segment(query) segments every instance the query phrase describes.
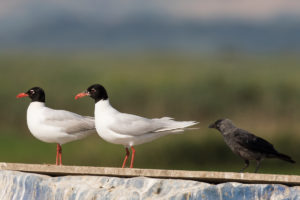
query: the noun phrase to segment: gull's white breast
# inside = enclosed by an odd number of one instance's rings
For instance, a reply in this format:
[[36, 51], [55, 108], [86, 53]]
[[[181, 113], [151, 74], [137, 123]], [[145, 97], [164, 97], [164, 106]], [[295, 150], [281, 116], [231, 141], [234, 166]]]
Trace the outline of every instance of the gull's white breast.
[[156, 119], [149, 119], [142, 117], [134, 115], [119, 112], [110, 105], [108, 100], [100, 100], [95, 105], [95, 121], [97, 133], [105, 140], [112, 143], [117, 144], [121, 144], [125, 146], [132, 146], [144, 143], [149, 142], [162, 136], [183, 131], [185, 127], [191, 126], [197, 123], [190, 121], [179, 122], [167, 117]]
[[[81, 116], [67, 111], [61, 110], [56, 110], [46, 107], [45, 103], [39, 102], [31, 102], [27, 110], [27, 124], [29, 129], [33, 136], [40, 140], [44, 142], [53, 143], [63, 144], [72, 141], [77, 140], [86, 136], [91, 133], [94, 125], [94, 122], [91, 120], [85, 119]], [[84, 125], [85, 127], [81, 127]]]

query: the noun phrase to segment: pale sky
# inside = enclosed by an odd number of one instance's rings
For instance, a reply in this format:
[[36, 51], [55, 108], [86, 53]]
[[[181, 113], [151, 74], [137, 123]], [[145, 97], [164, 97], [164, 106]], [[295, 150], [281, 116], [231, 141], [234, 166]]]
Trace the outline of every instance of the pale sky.
[[173, 17], [184, 18], [201, 19], [205, 20], [209, 19], [232, 18], [236, 18], [248, 20], [266, 20], [278, 17], [278, 16], [287, 15], [298, 17], [300, 17], [300, 0], [151, 0], [111, 0], [107, 1], [95, 0], [49, 0], [45, 1], [37, 0], [2, 0], [0, 3], [0, 17], [16, 15], [28, 12], [34, 12], [34, 10], [42, 7], [46, 8], [49, 6], [53, 8], [63, 9], [80, 14], [93, 15], [102, 12], [108, 15], [112, 15], [116, 18], [125, 16], [131, 13], [141, 13], [146, 11], [150, 11], [169, 15]]

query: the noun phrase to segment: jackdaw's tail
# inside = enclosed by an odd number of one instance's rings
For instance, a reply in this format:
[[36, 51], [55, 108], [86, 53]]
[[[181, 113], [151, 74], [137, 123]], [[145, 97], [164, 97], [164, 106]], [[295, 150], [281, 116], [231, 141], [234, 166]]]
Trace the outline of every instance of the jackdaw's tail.
[[293, 161], [292, 158], [284, 154], [279, 153], [276, 155], [277, 157], [278, 158], [285, 161], [292, 163], [295, 163], [294, 159]]

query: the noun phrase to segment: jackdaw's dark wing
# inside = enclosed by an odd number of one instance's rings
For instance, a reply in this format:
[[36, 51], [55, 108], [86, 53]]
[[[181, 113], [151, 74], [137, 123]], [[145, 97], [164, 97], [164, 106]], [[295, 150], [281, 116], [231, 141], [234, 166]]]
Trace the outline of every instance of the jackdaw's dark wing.
[[278, 153], [275, 149], [272, 144], [262, 138], [258, 137], [253, 134], [241, 129], [237, 129], [234, 133], [234, 136], [237, 143], [246, 148], [252, 151], [267, 154], [273, 154], [277, 155]]

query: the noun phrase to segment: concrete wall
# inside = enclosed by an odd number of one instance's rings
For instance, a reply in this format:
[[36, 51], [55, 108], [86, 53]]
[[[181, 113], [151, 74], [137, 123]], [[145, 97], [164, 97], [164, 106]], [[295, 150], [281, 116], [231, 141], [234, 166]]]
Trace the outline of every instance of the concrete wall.
[[169, 179], [157, 179], [141, 177], [133, 178], [122, 178], [99, 176], [70, 176], [52, 177], [44, 175], [12, 171], [0, 170], [0, 200], [6, 200], [10, 199], [21, 200], [65, 199], [72, 200], [79, 199], [90, 200], [115, 199], [119, 200], [126, 199], [170, 199], [175, 200], [192, 199], [219, 200], [217, 199], [229, 200], [273, 199], [283, 199], [300, 200], [300, 186], [289, 187], [284, 185], [276, 184], [245, 184], [229, 182], [217, 185], [194, 181]]

